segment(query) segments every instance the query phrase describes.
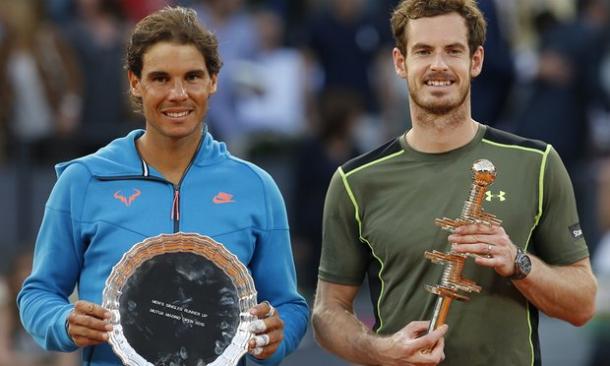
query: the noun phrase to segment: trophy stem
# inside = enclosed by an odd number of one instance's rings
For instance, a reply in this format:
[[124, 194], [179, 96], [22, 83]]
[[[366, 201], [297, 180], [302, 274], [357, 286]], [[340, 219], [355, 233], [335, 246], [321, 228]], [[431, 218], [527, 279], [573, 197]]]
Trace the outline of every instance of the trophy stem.
[[453, 300], [466, 301], [470, 298], [461, 292], [480, 292], [481, 288], [472, 281], [462, 277], [465, 259], [469, 256], [464, 254], [451, 252], [445, 253], [437, 251], [427, 251], [424, 256], [433, 262], [444, 266], [442, 277], [439, 284], [434, 286], [426, 285], [426, 289], [438, 297], [429, 329], [431, 331], [439, 327], [445, 323], [449, 310], [449, 308]]
[[445, 324], [449, 309], [453, 299], [448, 297], [438, 297], [435, 306], [433, 317], [430, 323], [429, 327], [428, 332], [430, 332], [436, 329]]

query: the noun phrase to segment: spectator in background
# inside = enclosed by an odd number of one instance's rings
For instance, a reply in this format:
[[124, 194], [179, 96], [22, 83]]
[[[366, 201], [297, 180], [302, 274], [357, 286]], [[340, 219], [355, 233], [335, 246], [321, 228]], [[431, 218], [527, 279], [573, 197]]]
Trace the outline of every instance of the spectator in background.
[[541, 36], [538, 64], [538, 71], [531, 85], [531, 96], [525, 103], [524, 109], [516, 119], [517, 127], [516, 132], [526, 137], [544, 140], [553, 145], [561, 156], [573, 179], [579, 164], [586, 158], [589, 146], [589, 131], [588, 116], [589, 108], [603, 95], [599, 76], [600, 64], [604, 47], [604, 33], [607, 29], [609, 8], [605, 0], [578, 0], [578, 18], [571, 22], [561, 22], [548, 28]]
[[6, 83], [2, 85], [3, 93], [11, 97], [0, 99], [0, 109], [7, 118], [10, 137], [9, 142], [19, 158], [28, 160], [32, 154], [36, 158], [48, 157], [52, 153], [58, 151], [52, 146], [58, 137], [66, 138], [73, 134], [80, 120], [81, 98], [80, 71], [74, 59], [72, 50], [64, 41], [55, 27], [46, 20], [43, 0], [25, 0], [13, 2], [1, 2], [0, 10], [7, 22], [5, 43], [3, 49], [6, 54], [5, 68], [0, 70]]
[[318, 82], [320, 90], [331, 88], [339, 88], [351, 90], [359, 95], [364, 104], [364, 112], [356, 126], [356, 140], [361, 149], [368, 149], [379, 144], [386, 138], [385, 127], [380, 121], [381, 108], [378, 94], [388, 85], [380, 85], [381, 64], [387, 64], [387, 58], [380, 57], [383, 50], [388, 50], [391, 37], [385, 21], [385, 12], [382, 20], [372, 8], [381, 4], [362, 0], [332, 0], [325, 4], [324, 10], [314, 14], [306, 31], [306, 52], [309, 62], [319, 67], [321, 78]]
[[373, 89], [371, 79], [371, 69], [378, 51], [381, 47], [382, 37], [380, 28], [370, 16], [366, 9], [366, 2], [362, 0], [333, 0], [328, 3], [326, 10], [315, 14], [308, 29], [306, 46], [310, 56], [319, 64], [324, 76], [323, 88], [340, 88], [351, 89], [358, 93], [366, 104], [367, 111], [378, 112], [378, 104], [375, 91]]
[[319, 65], [323, 73], [323, 89], [334, 88], [340, 88], [352, 90], [364, 101], [367, 113], [377, 113], [379, 109], [379, 104], [373, 85], [373, 67], [382, 47], [389, 42], [389, 35], [386, 24], [382, 24], [367, 11], [367, 2], [363, 0], [331, 0], [328, 5], [328, 11], [322, 12], [314, 16], [308, 29], [309, 39], [306, 46], [310, 55]]
[[478, 4], [488, 24], [486, 41], [484, 45], [485, 51], [485, 65], [481, 73], [477, 78], [473, 79], [471, 92], [472, 96], [472, 114], [474, 119], [492, 126], [496, 125], [502, 118], [515, 78], [515, 72], [512, 55], [506, 31], [501, 25], [499, 10], [496, 4], [496, 0], [479, 0]]
[[590, 113], [593, 108], [601, 103], [606, 103], [600, 77], [601, 63], [603, 55], [610, 11], [607, 0], [577, 0], [577, 18], [572, 21], [555, 21], [551, 19], [543, 20], [547, 26], [541, 35], [537, 72], [530, 86], [530, 95], [524, 102], [523, 108], [515, 118], [516, 133], [528, 138], [544, 140], [553, 145], [562, 158], [573, 182], [584, 234], [590, 239], [592, 254], [598, 241], [598, 234], [594, 224], [595, 218], [594, 207], [595, 198], [590, 187], [590, 181], [593, 179], [588, 161], [593, 149], [590, 134]]
[[224, 141], [230, 146], [242, 133], [242, 126], [236, 111], [237, 102], [240, 96], [240, 81], [243, 75], [242, 62], [253, 60], [260, 50], [260, 43], [257, 28], [252, 14], [246, 11], [243, 0], [201, 0], [193, 4], [193, 8], [197, 11], [201, 22], [207, 25], [218, 39], [220, 55], [223, 59], [224, 72], [220, 74], [218, 82], [221, 87], [211, 101], [208, 117], [208, 122], [210, 130], [216, 137]]
[[78, 127], [76, 144], [80, 147], [75, 155], [83, 155], [93, 152], [113, 139], [123, 134], [132, 127], [127, 122], [132, 116], [129, 111], [129, 107], [125, 97], [127, 92], [127, 81], [121, 68], [126, 36], [126, 29], [119, 0], [77, 0], [77, 17], [65, 30], [66, 38], [75, 51], [80, 68], [83, 74], [83, 105], [81, 123]]
[[52, 1], [47, 1], [46, 7], [48, 16], [53, 22], [61, 27], [62, 25], [67, 24], [73, 20], [75, 9], [75, 0], [54, 0]]
[[360, 94], [361, 98], [366, 102], [367, 111], [378, 112], [378, 104], [375, 91], [373, 89], [371, 79], [371, 69], [378, 52], [381, 48], [382, 38], [381, 29], [366, 10], [366, 2], [362, 0], [331, 0], [324, 11], [314, 15], [308, 28], [306, 47], [309, 55], [319, 64], [324, 76], [323, 88], [331, 88], [335, 87], [351, 89]]
[[302, 40], [304, 28], [308, 18], [312, 10], [316, 5], [310, 0], [293, 0], [289, 1], [283, 0], [255, 0], [251, 1], [256, 6], [262, 3], [264, 7], [270, 9], [280, 16], [283, 20], [286, 28], [286, 33], [287, 43], [294, 46]]
[[322, 226], [322, 215], [327, 188], [333, 174], [341, 164], [359, 154], [354, 141], [354, 128], [358, 119], [363, 112], [361, 108], [362, 103], [357, 93], [348, 90], [332, 89], [324, 92], [319, 98], [321, 116], [312, 136], [305, 139], [298, 147], [294, 161], [294, 173], [295, 185], [293, 195], [292, 225], [293, 229], [293, 245], [297, 267], [298, 281], [305, 294], [311, 298], [317, 282], [317, 273], [321, 252]]
[[[126, 15], [130, 22], [135, 24], [147, 15], [167, 5], [172, 5], [177, 2], [174, 0], [119, 0], [122, 5]], [[101, 0], [105, 2], [109, 0]]]
[[10, 100], [9, 88], [7, 87], [8, 83], [8, 73], [6, 72], [9, 53], [9, 42], [8, 25], [6, 19], [6, 15], [0, 8], [0, 102], [5, 101], [0, 110], [0, 163], [3, 163], [6, 159], [7, 127], [9, 115], [9, 110], [4, 108], [8, 105], [6, 101]]
[[260, 49], [250, 64], [243, 69], [241, 80], [244, 86], [243, 91], [237, 103], [237, 117], [244, 127], [241, 132], [246, 136], [252, 133], [270, 134], [277, 137], [295, 137], [304, 131], [305, 125], [306, 94], [309, 90], [304, 58], [300, 52], [295, 49], [284, 46], [285, 27], [283, 21], [276, 13], [268, 10], [262, 10], [254, 13], [255, 22], [260, 38]]
[[0, 71], [4, 83], [0, 87], [0, 117], [4, 117], [7, 129], [9, 152], [16, 167], [16, 195], [20, 204], [16, 210], [18, 239], [22, 241], [28, 240], [32, 225], [32, 181], [31, 164], [42, 163], [73, 156], [71, 145], [64, 143], [72, 138], [80, 120], [81, 108], [81, 87], [80, 70], [77, 65], [71, 48], [65, 43], [57, 29], [47, 19], [45, 13], [45, 4], [42, 0], [0, 1], [0, 13], [6, 21], [5, 35], [1, 52], [5, 61], [0, 61], [4, 66]]

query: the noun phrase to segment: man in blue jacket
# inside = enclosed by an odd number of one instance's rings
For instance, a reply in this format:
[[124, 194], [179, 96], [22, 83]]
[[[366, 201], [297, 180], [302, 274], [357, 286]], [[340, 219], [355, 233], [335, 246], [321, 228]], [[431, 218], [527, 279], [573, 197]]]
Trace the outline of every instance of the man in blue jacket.
[[[209, 98], [216, 92], [218, 75], [221, 65], [215, 36], [199, 24], [194, 11], [181, 8], [166, 8], [148, 16], [135, 26], [127, 52], [127, 67], [132, 99], [146, 119], [146, 129], [134, 131], [90, 155], [56, 166], [58, 180], [49, 198], [37, 241], [33, 269], [17, 299], [24, 326], [44, 349], [69, 352], [83, 346], [84, 363], [88, 365], [120, 365], [120, 361], [107, 342], [110, 312], [100, 306], [104, 284], [113, 267], [134, 244], [161, 233], [188, 232], [202, 233], [222, 243], [244, 263], [252, 274], [258, 294], [259, 304], [250, 311], [257, 319], [249, 346], [250, 358], [258, 364], [275, 365], [296, 348], [306, 329], [309, 311], [304, 300], [297, 292], [285, 207], [278, 188], [268, 174], [254, 165], [231, 156], [223, 143], [214, 140], [203, 124]], [[76, 285], [80, 301], [72, 305], [68, 299]]]

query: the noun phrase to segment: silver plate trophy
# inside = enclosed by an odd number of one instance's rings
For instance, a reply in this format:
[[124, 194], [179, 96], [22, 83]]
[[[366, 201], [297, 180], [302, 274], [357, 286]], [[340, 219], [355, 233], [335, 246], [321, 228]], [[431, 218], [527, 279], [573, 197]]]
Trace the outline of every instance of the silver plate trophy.
[[178, 233], [161, 235], [147, 239], [133, 246], [113, 268], [103, 291], [103, 307], [111, 311], [113, 328], [109, 338], [112, 348], [125, 365], [132, 366], [156, 365], [195, 366], [235, 366], [246, 352], [251, 334], [248, 329], [254, 318], [248, 311], [256, 304], [256, 292], [252, 278], [244, 265], [221, 244], [208, 237], [196, 234]]

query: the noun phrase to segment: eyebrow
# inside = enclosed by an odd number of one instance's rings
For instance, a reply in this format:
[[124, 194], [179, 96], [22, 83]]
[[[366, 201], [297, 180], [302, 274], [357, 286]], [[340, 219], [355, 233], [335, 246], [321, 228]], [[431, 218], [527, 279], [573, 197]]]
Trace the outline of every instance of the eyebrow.
[[[443, 48], [452, 48], [467, 49], [466, 45], [463, 44], [458, 42], [455, 42], [444, 46]], [[428, 49], [433, 48], [433, 46], [427, 44], [421, 43], [415, 43], [410, 49], [414, 50], [415, 49], [423, 49], [421, 48]]]
[[450, 44], [444, 47], [447, 48], [456, 48], [463, 49], [463, 50], [467, 49], [467, 46], [461, 43], [456, 43], [458, 42]]
[[185, 75], [192, 75], [203, 76], [205, 75], [205, 71], [202, 69], [193, 69], [195, 70], [190, 70], [185, 73]]
[[421, 43], [417, 43], [413, 45], [409, 48], [412, 49], [428, 48], [432, 48], [432, 46], [425, 44]]
[[[150, 71], [146, 76], [147, 78], [152, 79], [159, 77], [168, 77], [169, 73], [165, 71]], [[184, 75], [194, 75], [201, 76], [205, 75], [205, 71], [202, 69], [193, 69], [185, 72]]]
[[162, 71], [154, 71], [150, 72], [145, 76], [149, 79], [154, 79], [158, 77], [166, 77], [170, 74], [169, 73]]

